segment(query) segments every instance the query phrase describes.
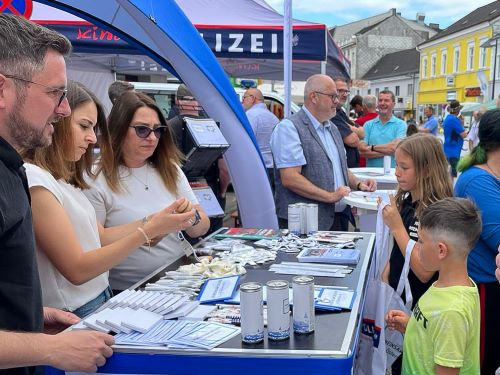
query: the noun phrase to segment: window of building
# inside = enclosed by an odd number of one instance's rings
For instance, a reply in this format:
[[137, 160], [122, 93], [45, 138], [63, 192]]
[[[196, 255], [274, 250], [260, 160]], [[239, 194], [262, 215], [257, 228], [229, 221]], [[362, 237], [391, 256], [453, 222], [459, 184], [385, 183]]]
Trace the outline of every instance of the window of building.
[[367, 95], [371, 95], [371, 89], [368, 89], [367, 91]]
[[422, 59], [422, 78], [427, 78], [427, 56], [424, 56]]
[[460, 51], [460, 47], [458, 46], [454, 48], [453, 57], [453, 73], [457, 73], [459, 70]]
[[[484, 68], [486, 67], [487, 49], [485, 48], [480, 48], [479, 55], [479, 68]], [[480, 46], [487, 41], [487, 38], [484, 38], [480, 40]]]
[[410, 83], [407, 88], [408, 95], [413, 95], [413, 85], [414, 84]]
[[475, 48], [474, 43], [469, 43], [467, 49], [467, 70], [473, 70], [474, 64], [474, 50]]
[[395, 96], [400, 96], [400, 86], [395, 86]]
[[376, 96], [378, 97], [379, 96], [380, 88], [376, 88], [375, 93], [376, 91]]
[[432, 54], [431, 57], [430, 75], [431, 77], [435, 77], [436, 75], [436, 67], [437, 59], [436, 54]]
[[447, 56], [447, 50], [443, 50], [441, 53], [441, 65], [440, 74], [442, 75], [446, 75]]

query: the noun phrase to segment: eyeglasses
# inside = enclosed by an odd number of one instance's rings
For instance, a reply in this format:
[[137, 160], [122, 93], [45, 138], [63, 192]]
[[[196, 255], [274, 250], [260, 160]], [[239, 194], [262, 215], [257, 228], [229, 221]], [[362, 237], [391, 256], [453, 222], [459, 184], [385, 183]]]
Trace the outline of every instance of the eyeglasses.
[[349, 95], [350, 93], [350, 91], [346, 89], [339, 89], [337, 90], [340, 95]]
[[337, 94], [329, 94], [317, 91], [314, 91], [315, 93], [324, 95], [330, 97], [330, 99], [334, 102], [338, 100], [339, 99], [339, 95]]
[[144, 138], [142, 139], [148, 138], [151, 133], [154, 132], [155, 137], [159, 139], [165, 132], [167, 128], [167, 126], [159, 126], [153, 129], [145, 125], [133, 125], [128, 127], [134, 128], [136, 135], [140, 138]]
[[242, 96], [242, 101], [249, 97], [254, 98], [254, 95], [247, 95], [245, 96], [246, 95]]
[[5, 74], [4, 76], [8, 78], [16, 80], [41, 86], [46, 88], [50, 90], [48, 93], [53, 95], [55, 96], [60, 93], [60, 95], [58, 98], [57, 106], [58, 108], [66, 97], [68, 92], [67, 88], [62, 89], [49, 86], [36, 82], [19, 77], [18, 76], [10, 75]]

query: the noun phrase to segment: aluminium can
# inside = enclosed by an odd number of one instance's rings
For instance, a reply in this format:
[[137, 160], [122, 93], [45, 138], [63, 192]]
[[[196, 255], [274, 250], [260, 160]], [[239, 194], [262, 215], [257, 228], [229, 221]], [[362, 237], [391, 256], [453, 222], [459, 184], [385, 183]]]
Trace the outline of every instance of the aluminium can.
[[241, 331], [242, 341], [245, 343], [258, 343], [264, 340], [263, 299], [263, 289], [261, 283], [251, 282], [240, 285], [240, 303], [241, 325]]
[[305, 334], [313, 332], [315, 328], [314, 291], [314, 276], [296, 276], [292, 278], [293, 298], [293, 328], [295, 333]]
[[301, 233], [301, 225], [302, 215], [301, 217], [302, 210], [301, 206], [298, 204], [289, 204], [288, 209], [288, 228], [291, 234], [300, 235]]
[[309, 235], [313, 233], [318, 231], [318, 205], [316, 204], [307, 204], [306, 207], [306, 222], [307, 228], [306, 233]]
[[289, 282], [282, 280], [272, 280], [266, 283], [267, 291], [267, 316], [268, 338], [270, 340], [279, 341], [288, 339], [290, 335], [290, 318], [289, 295]]

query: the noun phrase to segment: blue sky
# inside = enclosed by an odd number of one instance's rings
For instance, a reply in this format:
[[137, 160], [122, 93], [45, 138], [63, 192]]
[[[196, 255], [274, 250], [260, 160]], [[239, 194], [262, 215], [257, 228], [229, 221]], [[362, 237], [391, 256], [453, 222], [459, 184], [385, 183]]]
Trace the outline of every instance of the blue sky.
[[[358, 0], [354, 1], [338, 0], [292, 0], [292, 5], [293, 17], [301, 20], [313, 22], [323, 23], [329, 26], [341, 25], [371, 16], [385, 12], [392, 8], [396, 8], [398, 12], [401, 12], [403, 17], [410, 19], [415, 19], [418, 12], [425, 13], [425, 23], [439, 23], [441, 28], [446, 28], [454, 22], [477, 8], [492, 2], [492, 0], [472, 0], [466, 1], [438, 0], [388, 0], [384, 1], [370, 0]], [[283, 4], [284, 0], [266, 0], [270, 5], [280, 13], [283, 13]]]

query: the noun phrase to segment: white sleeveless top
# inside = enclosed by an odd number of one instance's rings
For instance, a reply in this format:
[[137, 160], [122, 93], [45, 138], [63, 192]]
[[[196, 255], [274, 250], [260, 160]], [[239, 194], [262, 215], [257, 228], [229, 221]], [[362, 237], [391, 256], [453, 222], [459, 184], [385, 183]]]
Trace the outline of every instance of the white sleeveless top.
[[[95, 210], [81, 190], [62, 180], [57, 180], [47, 171], [29, 163], [25, 164], [29, 187], [41, 186], [51, 192], [64, 209], [72, 224], [75, 233], [81, 245], [83, 251], [87, 252], [101, 247]], [[37, 249], [37, 258], [42, 290], [43, 305], [69, 311], [73, 311], [95, 298], [108, 287], [108, 273], [106, 272], [81, 285], [75, 285], [68, 281], [56, 268], [41, 250]], [[52, 220], [48, 216], [45, 220]]]

